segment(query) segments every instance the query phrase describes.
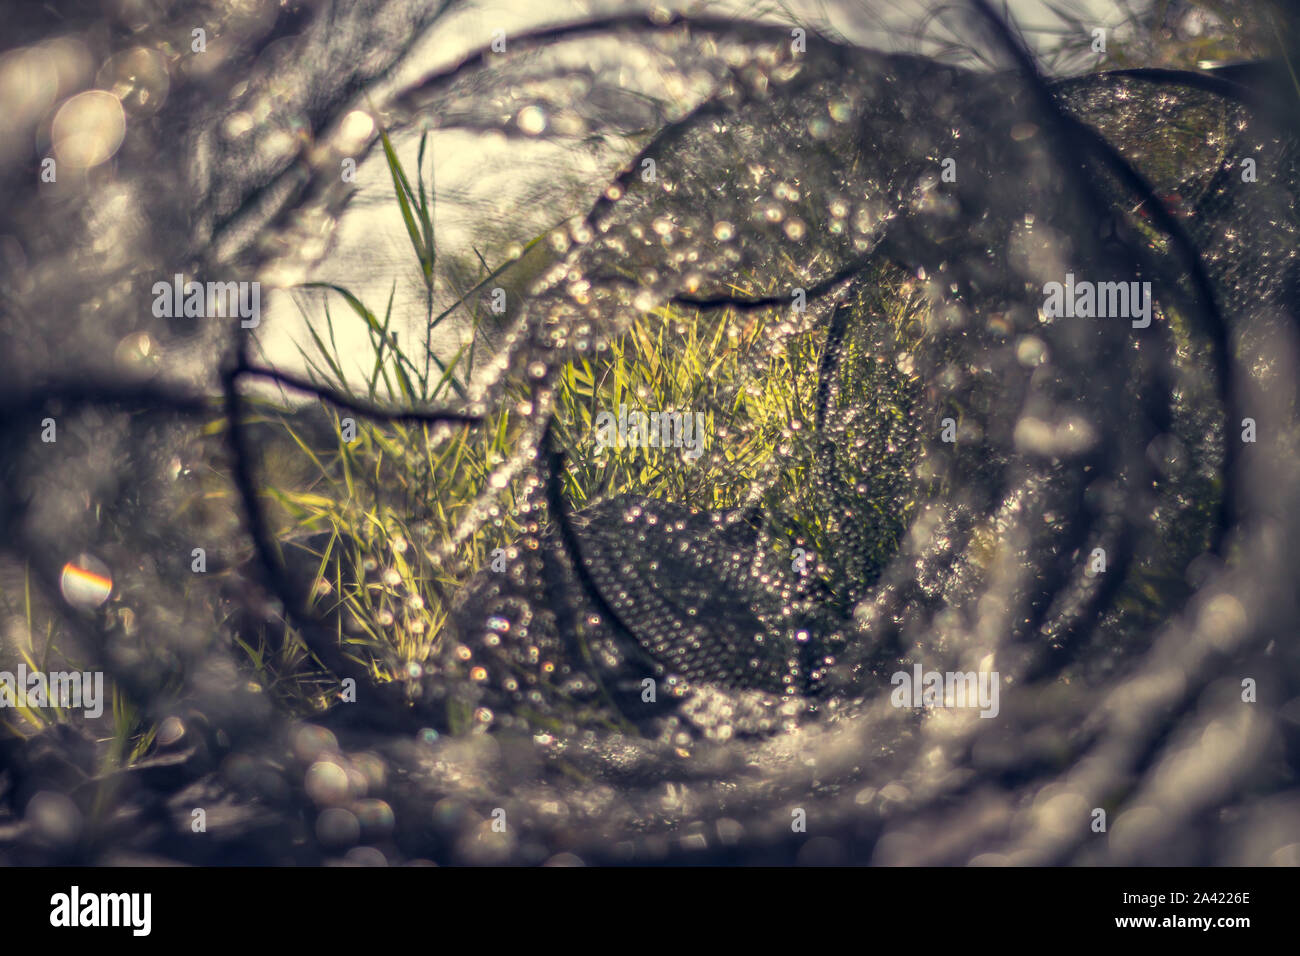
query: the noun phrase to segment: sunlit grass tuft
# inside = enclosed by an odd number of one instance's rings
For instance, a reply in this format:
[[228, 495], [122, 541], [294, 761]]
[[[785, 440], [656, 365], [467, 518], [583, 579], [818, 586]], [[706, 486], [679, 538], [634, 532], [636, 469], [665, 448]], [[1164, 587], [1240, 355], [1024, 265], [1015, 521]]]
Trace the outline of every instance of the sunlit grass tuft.
[[[819, 551], [833, 548], [835, 518], [823, 508], [811, 462], [825, 324], [787, 310], [697, 312], [669, 305], [639, 316], [626, 330], [563, 366], [554, 380], [555, 437], [566, 454], [565, 491], [574, 509], [627, 491], [707, 510], [761, 505], [781, 539]], [[288, 448], [309, 465], [309, 480], [286, 484], [269, 473], [266, 493], [278, 506], [281, 539], [312, 539], [317, 609], [338, 622], [342, 647], [382, 682], [400, 679], [405, 669], [434, 660], [453, 633], [451, 609], [456, 597], [497, 548], [508, 549], [524, 533], [512, 484], [496, 489], [491, 478], [513, 454], [514, 425], [529, 401], [526, 383], [517, 383], [478, 426], [451, 427], [356, 421], [352, 441], [344, 437], [344, 415], [322, 402], [331, 429], [327, 441], [299, 426], [300, 413], [278, 414]], [[322, 385], [351, 391], [335, 328], [345, 317], [365, 324], [374, 358], [362, 391], [370, 401], [405, 406], [447, 404], [466, 394], [485, 316], [479, 293], [511, 268], [511, 262], [490, 269], [480, 256], [481, 278], [439, 314], [427, 309], [430, 328], [460, 311], [470, 327], [469, 341], [448, 358], [407, 353], [392, 332], [392, 293], [382, 310], [373, 310], [344, 286], [312, 284], [327, 296], [310, 330], [312, 350], [303, 353], [311, 379]], [[631, 409], [705, 414], [706, 452], [694, 462], [674, 448], [598, 449], [594, 437], [595, 416], [625, 404]], [[312, 663], [302, 642], [287, 630], [240, 640], [241, 649], [265, 686], [292, 702], [315, 709], [330, 705], [336, 685]], [[430, 219], [432, 200], [418, 174], [415, 188], [384, 133], [381, 140], [415, 263], [428, 282], [431, 303], [437, 256]], [[873, 344], [850, 336], [838, 373], [834, 404], [875, 403], [883, 383], [868, 372]], [[901, 329], [917, 329], [918, 297], [902, 276], [881, 272], [871, 302], [861, 302]], [[904, 510], [883, 531], [881, 554], [892, 548], [893, 527], [907, 517]], [[497, 503], [486, 517], [475, 512], [485, 497]], [[739, 296], [772, 292], [756, 281]], [[861, 436], [850, 424], [842, 437], [849, 446]], [[274, 408], [262, 408], [267, 421], [278, 420]]]

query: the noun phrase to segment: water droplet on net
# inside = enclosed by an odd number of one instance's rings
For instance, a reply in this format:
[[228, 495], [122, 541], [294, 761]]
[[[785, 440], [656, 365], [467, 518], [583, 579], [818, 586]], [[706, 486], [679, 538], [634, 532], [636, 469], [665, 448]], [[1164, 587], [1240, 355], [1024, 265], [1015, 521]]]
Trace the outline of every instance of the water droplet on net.
[[83, 553], [73, 560], [66, 563], [62, 570], [60, 585], [63, 596], [73, 606], [84, 609], [92, 609], [101, 605], [109, 598], [113, 585], [111, 573], [107, 565], [94, 556]]

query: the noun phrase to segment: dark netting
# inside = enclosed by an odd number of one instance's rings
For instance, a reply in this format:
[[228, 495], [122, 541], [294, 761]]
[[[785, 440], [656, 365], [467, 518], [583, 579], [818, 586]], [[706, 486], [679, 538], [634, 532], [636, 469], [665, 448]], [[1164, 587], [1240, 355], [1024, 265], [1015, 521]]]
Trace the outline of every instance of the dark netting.
[[[1143, 69], [1045, 82], [1002, 22], [975, 3], [966, 26], [995, 71], [855, 47], [769, 25], [634, 14], [520, 37], [417, 79], [397, 69], [443, 9], [377, 2], [299, 6], [226, 24], [219, 68], [188, 57], [188, 18], [148, 26], [162, 79], [135, 62], [116, 82], [165, 100], [130, 115], [117, 159], [37, 188], [39, 158], [5, 153], [0, 306], [3, 668], [105, 670], [113, 690], [102, 718], [34, 722], [11, 710], [0, 748], [0, 853], [12, 861], [387, 862], [624, 861], [1259, 864], [1300, 862], [1300, 670], [1293, 633], [1300, 490], [1297, 402], [1297, 146], [1286, 103], [1261, 83]], [[348, 203], [396, 203], [373, 124], [357, 139], [356, 110], [371, 111], [404, 149], [429, 130], [482, 138], [507, 158], [516, 142], [550, 172], [517, 186], [520, 218], [552, 225], [501, 274], [511, 308], [481, 312], [498, 273], [460, 275], [451, 349], [478, 353], [460, 378], [390, 360], [396, 401], [268, 362], [259, 333], [228, 320], [154, 317], [152, 286], [173, 276], [289, 287], [306, 280]], [[898, 676], [918, 669], [989, 677], [996, 692], [979, 707], [898, 707]], [[1051, 315], [1047, 290], [1074, 281], [1125, 284], [1122, 316]], [[318, 288], [306, 307], [373, 323], [381, 360], [391, 336], [381, 306]], [[468, 218], [490, 214], [490, 196], [444, 193]], [[367, 155], [379, 176], [339, 181], [340, 160]], [[508, 163], [483, 160], [480, 180], [504, 190]], [[556, 226], [550, 211], [577, 191], [584, 211]], [[55, 29], [35, 18], [11, 42], [32, 45]], [[483, 226], [514, 242], [530, 236], [500, 221]], [[394, 260], [391, 281], [407, 283], [418, 265]]]

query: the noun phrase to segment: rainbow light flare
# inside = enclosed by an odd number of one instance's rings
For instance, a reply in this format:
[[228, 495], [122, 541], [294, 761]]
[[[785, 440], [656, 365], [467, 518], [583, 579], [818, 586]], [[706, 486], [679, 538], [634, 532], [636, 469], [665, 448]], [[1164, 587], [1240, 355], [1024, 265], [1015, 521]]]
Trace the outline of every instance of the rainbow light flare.
[[103, 604], [110, 595], [113, 584], [110, 570], [103, 562], [88, 554], [83, 554], [65, 564], [62, 570], [60, 584], [63, 597], [71, 604], [82, 609], [92, 609]]

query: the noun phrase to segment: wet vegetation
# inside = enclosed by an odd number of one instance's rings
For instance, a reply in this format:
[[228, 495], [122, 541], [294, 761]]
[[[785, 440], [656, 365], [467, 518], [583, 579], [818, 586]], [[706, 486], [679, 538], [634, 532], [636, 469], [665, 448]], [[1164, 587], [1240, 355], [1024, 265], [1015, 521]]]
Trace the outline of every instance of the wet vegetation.
[[[74, 313], [127, 317], [64, 362], [28, 334], [43, 278], [33, 243], [2, 306], [17, 384], [4, 390], [4, 669], [107, 671], [103, 718], [30, 701], [2, 712], [0, 851], [22, 862], [115, 861], [125, 854], [208, 863], [538, 862], [569, 852], [592, 862], [669, 859], [828, 862], [1292, 862], [1299, 668], [1285, 622], [1294, 598], [1296, 403], [1297, 150], [1290, 25], [1271, 6], [1157, 4], [1092, 58], [1090, 25], [1074, 21], [1041, 67], [1069, 68], [1070, 79], [1026, 73], [1015, 37], [977, 9], [964, 24], [976, 62], [876, 52], [809, 31], [802, 48], [784, 26], [633, 16], [574, 33], [519, 40], [516, 58], [465, 61], [342, 116], [365, 128], [360, 189], [405, 242], [380, 295], [332, 276], [301, 249], [351, 214], [339, 147], [319, 125], [296, 162], [259, 182], [238, 180], [239, 146], [186, 225], [188, 266], [144, 246]], [[564, 147], [571, 161], [605, 160], [599, 181], [567, 194], [565, 218], [479, 244], [445, 238], [438, 144], [447, 131]], [[141, 289], [189, 268], [219, 278], [260, 277], [298, 307], [300, 372], [268, 356], [269, 335], [163, 319], [139, 328]], [[1153, 323], [1045, 317], [1042, 290], [1065, 275], [1152, 283]], [[950, 705], [921, 710], [891, 704], [892, 677], [914, 669], [991, 674], [1002, 696], [996, 720]], [[698, 416], [700, 448], [600, 439], [600, 421], [636, 413]], [[678, 83], [635, 115], [620, 98], [628, 49]], [[244, 94], [272, 97], [288, 68], [258, 72], [209, 119], [216, 130], [263, 122]], [[1133, 73], [1266, 56], [1273, 72]], [[954, 808], [979, 800], [998, 832], [969, 828]], [[38, 205], [14, 215], [13, 235], [35, 235]], [[790, 825], [791, 808], [807, 809], [820, 843]], [[1089, 827], [1096, 807], [1121, 823], [1110, 836]], [[938, 851], [921, 836], [921, 823], [952, 835]], [[384, 44], [358, 27], [357, 49]]]

